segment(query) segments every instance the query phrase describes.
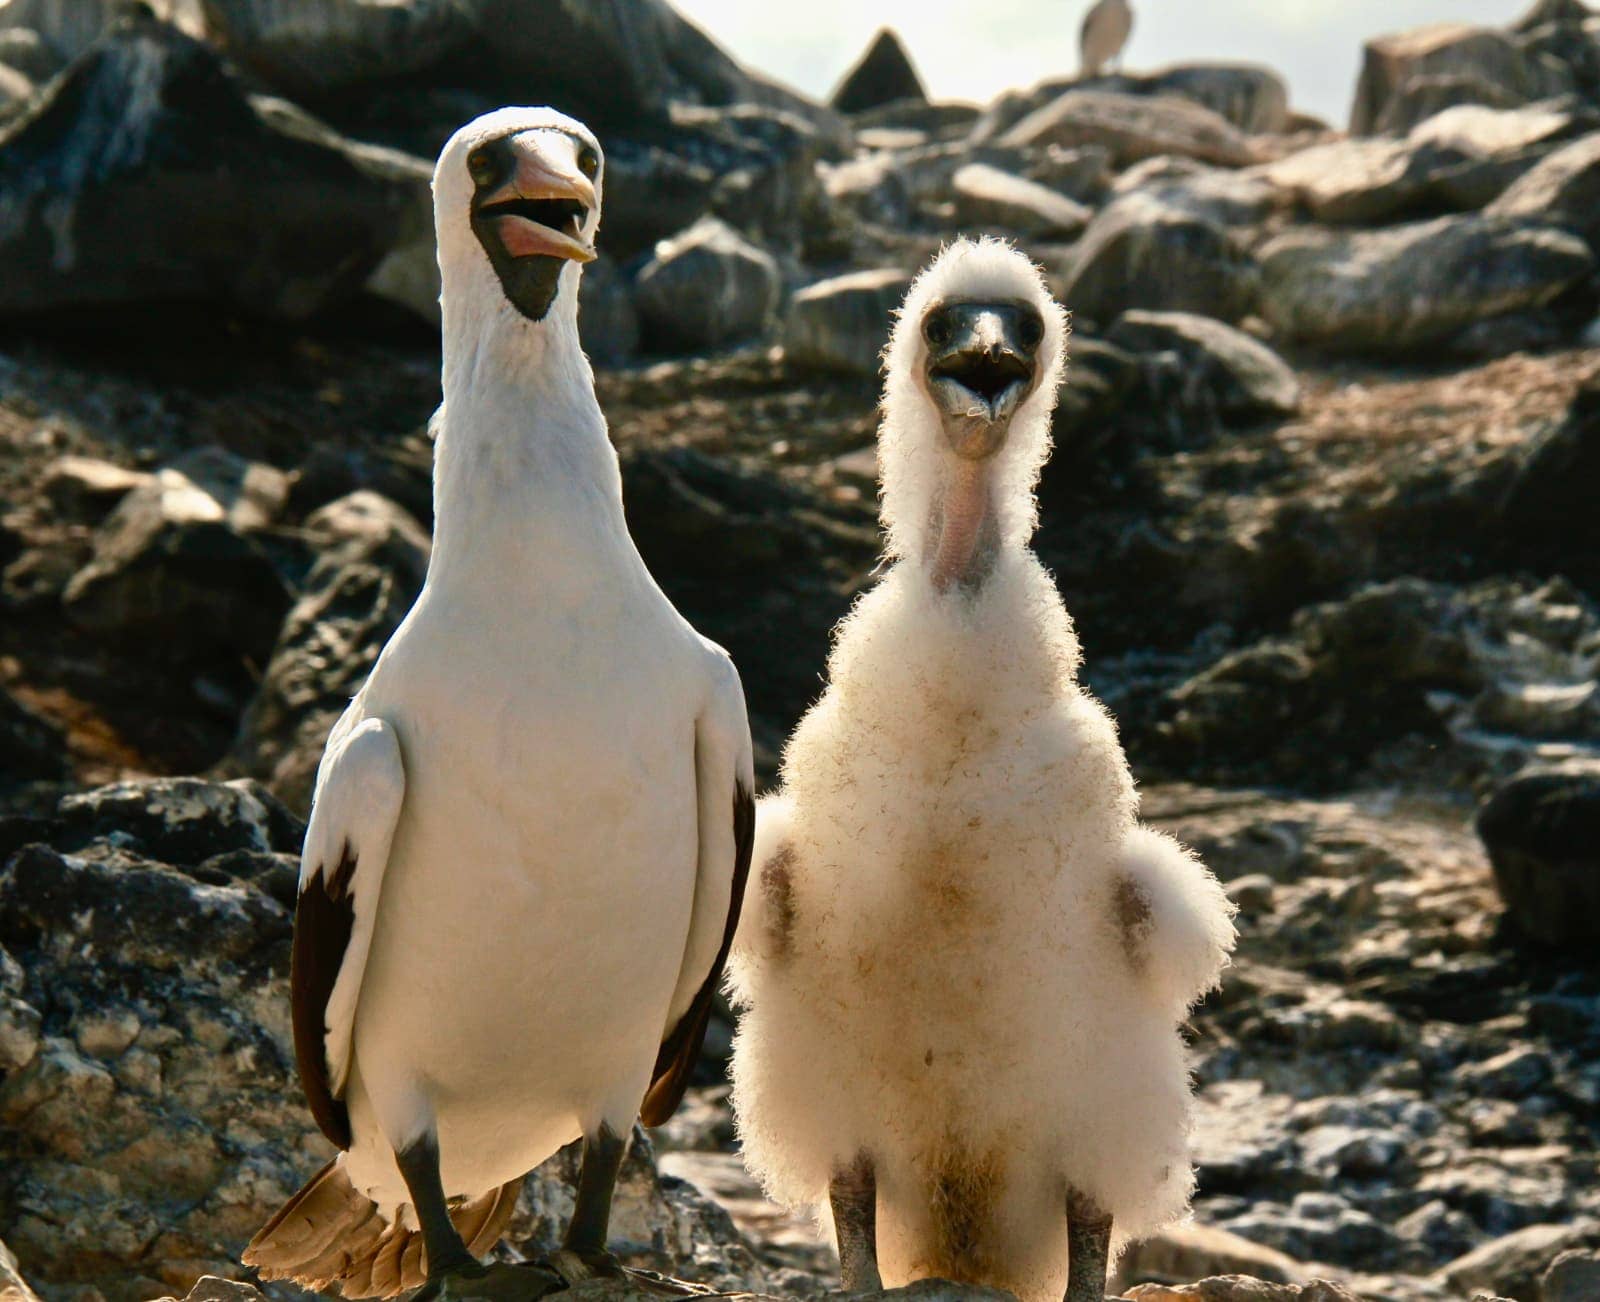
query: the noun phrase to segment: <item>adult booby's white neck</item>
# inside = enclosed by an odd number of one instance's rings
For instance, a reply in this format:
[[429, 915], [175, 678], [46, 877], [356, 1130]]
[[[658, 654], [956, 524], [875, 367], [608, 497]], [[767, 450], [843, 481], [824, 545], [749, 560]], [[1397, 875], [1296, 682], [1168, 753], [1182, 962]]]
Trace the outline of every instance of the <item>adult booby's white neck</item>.
[[435, 451], [435, 526], [432, 571], [441, 576], [465, 565], [497, 585], [504, 582], [506, 563], [527, 573], [527, 563], [549, 558], [553, 547], [564, 553], [625, 545], [632, 552], [624, 524], [619, 466], [593, 387], [592, 371], [579, 345], [575, 305], [579, 268], [568, 267], [556, 302], [543, 322], [525, 321], [502, 303], [471, 304], [457, 314], [445, 295], [444, 413]]
[[590, 576], [639, 562], [624, 524], [619, 468], [593, 388], [593, 374], [579, 341], [577, 299], [582, 262], [593, 256], [592, 240], [599, 213], [598, 146], [580, 124], [550, 113], [508, 110], [481, 120], [446, 147], [434, 179], [441, 276], [444, 404], [435, 453], [435, 537], [429, 579], [507, 592], [507, 576], [542, 601], [565, 573], [581, 589], [585, 566]]

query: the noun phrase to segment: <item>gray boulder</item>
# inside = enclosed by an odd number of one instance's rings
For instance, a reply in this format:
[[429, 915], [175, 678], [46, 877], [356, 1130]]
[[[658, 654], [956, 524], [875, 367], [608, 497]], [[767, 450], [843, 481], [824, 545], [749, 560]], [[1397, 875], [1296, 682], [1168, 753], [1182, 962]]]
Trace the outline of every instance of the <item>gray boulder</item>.
[[1557, 1256], [1541, 1280], [1541, 1302], [1585, 1302], [1600, 1295], [1600, 1252], [1571, 1249]]
[[911, 281], [911, 274], [895, 267], [856, 272], [819, 281], [795, 293], [791, 300], [782, 336], [786, 359], [797, 367], [875, 375], [879, 372], [879, 359], [892, 325], [892, 313], [898, 308]]
[[1555, 96], [1574, 90], [1571, 74], [1563, 64], [1547, 56], [1529, 52], [1507, 32], [1457, 23], [1432, 25], [1367, 41], [1348, 128], [1352, 135], [1369, 135], [1381, 131], [1405, 131], [1443, 108], [1466, 102], [1509, 107]]
[[1289, 204], [1283, 190], [1255, 168], [1238, 170], [1215, 168], [1188, 158], [1158, 157], [1133, 166], [1119, 176], [1111, 191], [1117, 197], [1138, 193], [1167, 207], [1225, 227], [1250, 227], [1263, 223]]
[[1157, 732], [1164, 755], [1187, 771], [1271, 783], [1292, 772], [1298, 785], [1349, 785], [1374, 766], [1395, 763], [1414, 771], [1407, 747], [1426, 748], [1432, 762], [1471, 776], [1522, 757], [1594, 749], [1600, 741], [1600, 712], [1592, 702], [1562, 703], [1562, 689], [1581, 681], [1600, 622], [1594, 606], [1567, 583], [1490, 580], [1465, 588], [1405, 579], [1364, 587], [1346, 599], [1304, 607], [1294, 615], [1286, 632], [1231, 652], [1169, 694]]
[[316, 142], [265, 117], [248, 99], [212, 51], [165, 24], [138, 15], [120, 21], [89, 49], [0, 139], [0, 207], [10, 214], [0, 239], [0, 256], [11, 271], [0, 282], [0, 313], [52, 310], [91, 313], [139, 300], [219, 299], [265, 314], [298, 318], [356, 292], [394, 243], [416, 190], [371, 167], [363, 151], [346, 149], [331, 132]]
[[1496, 108], [1477, 104], [1461, 105], [1443, 110], [1415, 126], [1408, 135], [1411, 141], [1470, 158], [1493, 158], [1513, 155], [1578, 134], [1594, 117], [1587, 113], [1581, 115], [1563, 103], [1543, 103], [1510, 108]]
[[858, 60], [843, 76], [829, 98], [829, 105], [840, 112], [854, 114], [905, 101], [920, 104], [927, 103], [926, 92], [909, 56], [896, 33], [891, 28], [881, 28]]
[[1224, 229], [1211, 222], [1137, 193], [1115, 201], [1093, 218], [1061, 273], [1061, 299], [1075, 314], [1094, 322], [1110, 322], [1123, 312], [1134, 309], [1198, 312], [1233, 323], [1254, 308], [1257, 274], [1253, 259]]
[[1108, 337], [1111, 342], [1137, 353], [1170, 352], [1178, 355], [1188, 386], [1206, 395], [1209, 402], [1224, 417], [1252, 418], [1293, 413], [1299, 406], [1300, 390], [1294, 371], [1271, 349], [1240, 330], [1208, 317], [1182, 312], [1129, 311], [1118, 318]]
[[1334, 352], [1419, 352], [1438, 345], [1475, 322], [1544, 305], [1591, 272], [1595, 260], [1584, 243], [1566, 232], [1508, 219], [1465, 214], [1375, 231], [1291, 231], [1269, 242], [1259, 253], [1263, 279], [1262, 308], [1276, 330], [1286, 337]]
[[58, 458], [47, 467], [39, 482], [39, 490], [58, 512], [71, 518], [97, 522], [132, 490], [150, 482], [150, 476], [104, 459], [69, 454]]
[[1535, 1302], [1540, 1296], [1540, 1278], [1557, 1254], [1578, 1247], [1593, 1247], [1600, 1243], [1600, 1226], [1585, 1217], [1569, 1224], [1531, 1224], [1480, 1246], [1439, 1270], [1436, 1277], [1463, 1296], [1492, 1291], [1498, 1295]]
[[1209, 63], [1178, 65], [1139, 77], [1124, 78], [1145, 95], [1183, 98], [1212, 111], [1246, 134], [1271, 134], [1287, 131], [1290, 119], [1288, 89], [1282, 77], [1267, 66], [1245, 63]]
[[1384, 138], [1360, 138], [1325, 142], [1286, 156], [1260, 168], [1260, 175], [1287, 193], [1316, 220], [1331, 224], [1369, 225], [1385, 221], [1417, 209], [1428, 192], [1435, 161], [1435, 155], [1410, 141]]
[[398, 78], [412, 98], [430, 89], [466, 86], [487, 107], [506, 102], [559, 104], [599, 129], [667, 122], [674, 105], [766, 104], [820, 119], [827, 115], [809, 101], [744, 68], [664, 0], [434, 0], [402, 5], [368, 0], [207, 0], [203, 11], [210, 36], [240, 64], [306, 103], [356, 98], [363, 87], [393, 85]]
[[1120, 167], [1162, 154], [1173, 154], [1225, 166], [1242, 166], [1255, 161], [1255, 152], [1248, 139], [1226, 120], [1202, 106], [1177, 99], [1157, 99], [1100, 91], [1069, 91], [1019, 120], [998, 138], [1001, 145], [1022, 148], [1105, 146]]
[[416, 599], [426, 575], [430, 544], [427, 533], [407, 512], [381, 496], [363, 489], [323, 506], [306, 520], [303, 531], [318, 557], [284, 622], [256, 695], [245, 713], [226, 769], [258, 778], [295, 810], [307, 810], [317, 767], [331, 726], [364, 682], [376, 658]]
[[1068, 91], [1183, 102], [1206, 110], [1246, 135], [1279, 132], [1289, 129], [1295, 117], [1289, 112], [1287, 87], [1280, 76], [1269, 68], [1254, 64], [1225, 62], [1175, 65], [1146, 74], [1124, 72], [1091, 79], [1050, 79], [1026, 90], [1006, 92], [987, 108], [974, 126], [974, 142], [996, 139], [1023, 118], [1052, 103]]
[[72, 579], [62, 596], [69, 618], [80, 627], [104, 638], [151, 637], [181, 661], [219, 653], [246, 656], [260, 663], [274, 641], [289, 598], [284, 582], [256, 534], [276, 517], [287, 496], [287, 478], [271, 467], [246, 461], [220, 449], [202, 449], [182, 457], [127, 494], [96, 532], [92, 559]]
[[832, 207], [843, 212], [847, 221], [856, 220], [897, 228], [909, 223], [912, 204], [906, 168], [899, 158], [884, 152], [863, 154], [838, 164], [818, 164], [824, 190]]
[[1486, 215], [1509, 220], [1538, 221], [1557, 226], [1583, 238], [1591, 248], [1600, 252], [1600, 132], [1586, 136], [1553, 152], [1515, 181], [1486, 210]]
[[719, 219], [707, 217], [677, 235], [658, 244], [654, 256], [638, 274], [635, 297], [647, 344], [659, 350], [683, 352], [716, 347], [761, 334], [776, 310], [781, 292], [781, 276], [773, 258]]
[[983, 163], [971, 163], [955, 171], [951, 184], [957, 217], [964, 228], [983, 230], [998, 230], [1036, 238], [1071, 238], [1083, 229], [1092, 215], [1090, 208], [1047, 187]]
[[1493, 867], [1495, 882], [1512, 923], [1527, 937], [1553, 947], [1591, 947], [1600, 942], [1600, 762], [1520, 773], [1498, 788], [1477, 814], [1477, 828]]

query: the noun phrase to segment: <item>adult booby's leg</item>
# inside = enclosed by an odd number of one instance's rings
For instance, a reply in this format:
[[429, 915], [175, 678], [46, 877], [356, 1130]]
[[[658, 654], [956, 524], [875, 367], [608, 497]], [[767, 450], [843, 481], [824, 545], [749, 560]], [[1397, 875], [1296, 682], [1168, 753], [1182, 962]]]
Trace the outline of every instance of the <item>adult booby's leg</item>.
[[1069, 1257], [1069, 1273], [1064, 1302], [1104, 1302], [1113, 1217], [1103, 1211], [1090, 1199], [1074, 1191], [1069, 1191], [1067, 1202]]
[[836, 1232], [843, 1288], [848, 1292], [878, 1291], [883, 1288], [877, 1261], [876, 1226], [876, 1174], [872, 1158], [863, 1150], [850, 1165], [835, 1170], [829, 1186], [829, 1197]]
[[627, 1143], [603, 1121], [594, 1133], [584, 1137], [574, 1211], [560, 1250], [549, 1258], [549, 1264], [571, 1283], [599, 1276], [617, 1276], [623, 1273], [619, 1264], [606, 1248], [613, 1195]]
[[422, 1234], [428, 1265], [427, 1283], [410, 1302], [432, 1302], [436, 1299], [484, 1299], [488, 1302], [529, 1302], [561, 1287], [561, 1278], [546, 1272], [499, 1264], [485, 1266], [472, 1256], [452, 1221], [442, 1183], [437, 1142], [432, 1130], [395, 1155], [409, 1192]]
[[439, 1152], [435, 1135], [429, 1130], [396, 1156], [398, 1166], [409, 1191], [422, 1234], [428, 1261], [428, 1272], [430, 1284], [444, 1275], [477, 1265], [451, 1219], [440, 1173]]

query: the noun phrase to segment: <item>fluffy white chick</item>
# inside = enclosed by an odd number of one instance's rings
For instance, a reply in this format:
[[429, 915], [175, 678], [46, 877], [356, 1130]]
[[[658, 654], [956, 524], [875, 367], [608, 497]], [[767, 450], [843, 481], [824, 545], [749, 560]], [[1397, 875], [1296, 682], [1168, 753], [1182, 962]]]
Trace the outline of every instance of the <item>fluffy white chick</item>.
[[729, 971], [743, 1015], [733, 1058], [734, 1104], [747, 1163], [778, 1201], [831, 1211], [847, 1289], [939, 1276], [1009, 1288], [1026, 1301], [1100, 1302], [1114, 1250], [1183, 1214], [1193, 1185], [1187, 1142], [1192, 1096], [1181, 1019], [1218, 977], [1233, 943], [1232, 909], [1217, 881], [1177, 842], [1136, 822], [1137, 794], [1111, 718], [1077, 681], [1079, 641], [1053, 582], [1027, 545], [1036, 524], [1035, 482], [1049, 449], [1050, 418], [1066, 361], [1068, 322], [1035, 266], [1010, 245], [991, 239], [953, 243], [910, 288], [888, 346], [879, 455], [890, 567], [836, 630], [827, 688], [787, 744], [780, 791], [760, 806], [753, 881]]

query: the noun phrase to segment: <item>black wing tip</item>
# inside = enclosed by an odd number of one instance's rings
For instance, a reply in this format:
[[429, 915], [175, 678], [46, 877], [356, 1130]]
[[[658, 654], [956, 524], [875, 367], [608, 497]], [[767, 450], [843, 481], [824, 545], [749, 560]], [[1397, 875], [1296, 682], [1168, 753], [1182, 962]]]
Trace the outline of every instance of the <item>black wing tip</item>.
[[354, 925], [354, 903], [349, 888], [356, 862], [347, 843], [332, 874], [320, 870], [307, 878], [297, 900], [291, 966], [291, 1004], [297, 1071], [311, 1112], [322, 1133], [340, 1149], [349, 1149], [352, 1140], [348, 1109], [332, 1092], [326, 1053], [326, 1010]]
[[691, 1004], [661, 1045], [651, 1083], [640, 1110], [641, 1121], [647, 1126], [663, 1125], [675, 1112], [687, 1088], [708, 1027], [711, 1006], [720, 982], [741, 914], [753, 850], [756, 805], [753, 790], [741, 780], [735, 780], [732, 815], [736, 851], [728, 914], [721, 945], [711, 968]]

